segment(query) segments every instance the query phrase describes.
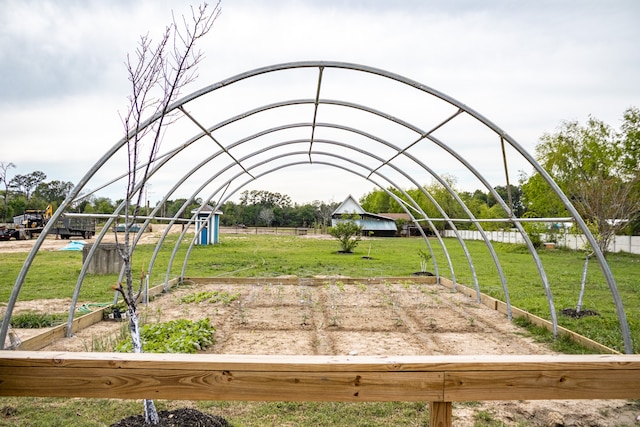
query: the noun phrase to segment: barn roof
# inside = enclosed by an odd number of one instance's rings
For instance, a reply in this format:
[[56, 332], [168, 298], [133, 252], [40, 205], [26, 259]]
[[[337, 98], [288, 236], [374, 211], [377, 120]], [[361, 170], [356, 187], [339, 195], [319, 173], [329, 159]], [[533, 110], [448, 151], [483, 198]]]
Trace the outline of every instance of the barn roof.
[[332, 217], [338, 217], [345, 214], [356, 214], [364, 218], [370, 218], [383, 221], [395, 221], [395, 219], [391, 217], [383, 215], [366, 212], [362, 207], [355, 199], [351, 194], [336, 208], [332, 214]]

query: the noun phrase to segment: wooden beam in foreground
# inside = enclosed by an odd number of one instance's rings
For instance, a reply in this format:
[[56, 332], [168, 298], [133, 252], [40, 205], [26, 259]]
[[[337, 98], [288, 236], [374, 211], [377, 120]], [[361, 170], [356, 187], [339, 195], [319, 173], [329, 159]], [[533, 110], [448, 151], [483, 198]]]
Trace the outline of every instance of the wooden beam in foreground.
[[407, 356], [389, 357], [367, 356], [291, 356], [146, 354], [1, 351], [0, 356], [0, 396], [33, 396], [178, 399], [206, 400], [309, 401], [433, 401], [594, 399], [640, 398], [640, 355], [476, 356]]
[[1, 351], [0, 356], [0, 396], [86, 397], [92, 398], [205, 400], [284, 401], [432, 401], [432, 425], [451, 426], [451, 401], [590, 399], [640, 399], [640, 355], [462, 356], [292, 356], [145, 354]]

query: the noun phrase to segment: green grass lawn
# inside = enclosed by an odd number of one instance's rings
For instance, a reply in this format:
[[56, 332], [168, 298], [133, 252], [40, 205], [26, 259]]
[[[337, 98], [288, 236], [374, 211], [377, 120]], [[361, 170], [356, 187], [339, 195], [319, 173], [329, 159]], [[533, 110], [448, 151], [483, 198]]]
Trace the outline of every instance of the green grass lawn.
[[[194, 406], [203, 412], [224, 417], [234, 426], [251, 427], [276, 426], [311, 426], [316, 427], [349, 426], [387, 427], [391, 425], [397, 426], [418, 427], [429, 425], [429, 402], [369, 402], [349, 403], [331, 402], [325, 403], [301, 402], [217, 402], [201, 401], [195, 402], [155, 400], [158, 411]], [[142, 405], [139, 401], [108, 399], [92, 399], [30, 398], [0, 398], [0, 406], [11, 416], [0, 416], [0, 427], [104, 427], [131, 415], [141, 413]]]
[[[339, 254], [336, 240], [309, 238], [286, 235], [222, 235], [219, 246], [194, 246], [188, 261], [185, 275], [195, 277], [257, 277], [335, 275], [355, 277], [407, 276], [420, 269], [419, 250], [426, 248], [422, 238], [379, 238], [361, 241], [353, 254]], [[583, 308], [597, 311], [601, 315], [574, 319], [558, 315], [559, 324], [622, 352], [623, 346], [612, 296], [599, 267], [593, 260], [589, 268]], [[523, 246], [496, 243], [494, 246], [506, 277], [511, 303], [545, 319], [550, 319], [550, 312], [540, 277], [531, 256]], [[50, 251], [38, 254], [22, 288], [19, 300], [71, 297], [82, 263], [82, 252]], [[576, 306], [579, 294], [584, 260], [582, 253], [565, 250], [541, 250], [539, 254], [550, 284], [556, 311]], [[640, 256], [625, 254], [610, 254], [608, 259], [624, 303], [633, 338], [635, 353], [640, 352], [640, 311], [636, 309], [640, 304]], [[504, 301], [503, 289], [494, 263], [485, 244], [477, 241], [467, 241], [466, 245], [471, 255], [481, 291]], [[117, 280], [117, 275], [86, 275], [79, 300], [93, 302], [110, 302], [113, 298], [111, 287]], [[0, 301], [7, 301], [26, 254], [3, 254], [3, 261], [0, 265]], [[445, 239], [457, 283], [473, 286], [472, 273], [460, 244], [454, 239]], [[151, 275], [151, 283], [156, 284], [164, 281], [175, 240], [175, 236], [162, 247]], [[146, 270], [155, 245], [140, 245], [134, 253], [134, 272]], [[451, 278], [452, 272], [439, 242], [433, 238], [431, 242], [440, 275]], [[177, 253], [169, 277], [180, 276], [183, 267], [186, 250], [183, 246]], [[427, 270], [435, 271], [431, 264]]]
[[[364, 240], [351, 255], [337, 254], [338, 245], [335, 241], [282, 235], [221, 235], [221, 245], [194, 248], [186, 268], [186, 277], [273, 277], [287, 275], [310, 277], [317, 275], [340, 275], [356, 277], [406, 276], [420, 269], [419, 250], [426, 247], [421, 238], [392, 238]], [[174, 402], [158, 401], [158, 409], [171, 409], [193, 403], [201, 410], [226, 417], [235, 425], [249, 426], [278, 425], [323, 426], [344, 425], [388, 426], [391, 419], [395, 425], [417, 426], [428, 425], [428, 404], [401, 402], [377, 403], [206, 402]], [[138, 401], [83, 399], [19, 398], [0, 398], [0, 405], [10, 416], [0, 416], [0, 426], [104, 426], [142, 410]], [[593, 262], [589, 269], [583, 308], [598, 311], [600, 316], [572, 319], [558, 315], [560, 324], [615, 349], [622, 350], [622, 340], [611, 295], [599, 267]], [[64, 298], [72, 295], [82, 263], [82, 254], [78, 252], [54, 251], [39, 253], [25, 282], [19, 299]], [[530, 254], [519, 245], [494, 244], [506, 277], [512, 304], [547, 319], [551, 318], [543, 286]], [[562, 250], [541, 250], [539, 254], [549, 280], [557, 311], [576, 305], [581, 281], [583, 258], [581, 253]], [[608, 258], [624, 302], [633, 337], [634, 352], [640, 352], [640, 318], [638, 288], [640, 284], [640, 257], [624, 254], [611, 254]], [[467, 245], [475, 267], [481, 291], [500, 299], [504, 298], [502, 287], [494, 264], [483, 242], [468, 241]], [[94, 302], [112, 301], [114, 295], [111, 286], [118, 280], [116, 275], [98, 276], [89, 274], [83, 284], [80, 300]], [[4, 254], [0, 269], [0, 301], [7, 301], [26, 254]], [[445, 239], [458, 284], [472, 285], [472, 274], [459, 243], [453, 239]], [[155, 284], [164, 281], [175, 239], [162, 247], [150, 280]], [[145, 245], [137, 248], [134, 258], [135, 271], [143, 271], [151, 258], [155, 246]], [[439, 272], [442, 276], [450, 278], [452, 274], [442, 248], [436, 240], [432, 240]], [[186, 249], [180, 248], [169, 277], [181, 275]], [[496, 425], [488, 422], [477, 421], [478, 426]]]

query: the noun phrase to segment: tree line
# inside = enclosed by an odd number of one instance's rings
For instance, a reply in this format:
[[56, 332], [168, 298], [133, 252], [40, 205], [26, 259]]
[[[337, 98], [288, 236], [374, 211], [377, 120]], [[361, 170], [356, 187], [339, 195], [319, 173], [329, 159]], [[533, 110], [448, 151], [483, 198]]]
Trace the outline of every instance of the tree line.
[[[631, 107], [624, 111], [619, 131], [592, 116], [583, 125], [577, 121], [565, 121], [552, 133], [544, 133], [535, 149], [535, 158], [565, 194], [585, 221], [605, 253], [609, 242], [615, 234], [640, 234], [640, 108]], [[542, 218], [553, 218], [570, 216], [564, 205], [541, 174], [535, 171], [530, 174], [521, 173], [518, 185], [500, 186], [493, 188], [517, 217]], [[424, 187], [405, 190], [430, 218], [469, 218], [464, 208], [442, 184], [435, 182]], [[481, 219], [493, 219], [508, 218], [508, 214], [491, 193], [478, 190], [474, 192], [456, 191], [456, 178], [444, 176], [444, 180], [457, 194], [474, 216]], [[401, 200], [407, 199], [398, 189], [390, 188], [386, 190], [376, 189], [362, 197], [361, 204], [366, 211], [374, 213], [404, 211], [391, 194]], [[487, 230], [510, 228], [509, 222], [487, 222], [482, 225]], [[457, 227], [461, 229], [472, 227], [470, 223], [458, 223]], [[447, 226], [443, 220], [435, 223], [441, 227]], [[425, 192], [431, 195], [436, 204], [426, 196]]]
[[325, 229], [331, 225], [331, 216], [340, 203], [316, 201], [302, 204], [293, 203], [288, 195], [262, 190], [246, 190], [241, 193], [239, 202], [227, 201], [221, 207], [223, 214], [220, 220], [222, 225], [229, 226], [237, 225], [254, 226], [295, 227], [304, 227], [320, 229]]
[[[301, 204], [293, 203], [289, 196], [264, 190], [242, 191], [238, 202], [226, 201], [219, 209], [224, 213], [221, 217], [221, 226], [237, 226], [312, 227], [325, 229], [330, 225], [331, 215], [340, 203], [334, 202], [327, 203], [320, 201]], [[3, 223], [12, 222], [14, 216], [21, 215], [27, 210], [44, 210], [50, 203], [54, 210], [63, 202], [75, 185], [71, 182], [55, 180], [48, 181], [45, 172], [35, 171], [25, 175], [9, 176], [12, 169], [16, 167], [12, 162], [0, 162], [0, 182], [3, 186], [0, 192], [3, 202], [0, 208], [0, 215]], [[105, 197], [91, 195], [80, 199], [69, 208], [74, 212], [93, 214], [112, 214], [124, 199], [115, 200]], [[160, 206], [157, 216], [173, 218], [182, 208], [181, 218], [190, 218], [193, 210], [199, 209], [203, 202], [199, 197], [182, 209], [187, 201], [186, 197], [173, 200], [169, 200]], [[150, 214], [152, 207], [141, 206], [137, 212], [142, 216]]]
[[16, 167], [14, 163], [8, 162], [0, 161], [0, 183], [2, 186], [0, 193], [2, 197], [2, 206], [0, 206], [0, 210], [2, 222], [11, 222], [13, 217], [22, 214], [26, 209], [44, 210], [50, 203], [56, 206], [63, 201], [74, 186], [73, 182], [68, 182], [56, 180], [46, 182], [47, 177], [45, 173], [41, 171], [35, 171], [28, 174], [17, 174], [10, 178], [9, 175], [12, 169]]
[[[576, 121], [565, 121], [552, 133], [545, 133], [536, 147], [536, 158], [543, 168], [547, 171], [592, 228], [592, 232], [605, 244], [615, 234], [640, 234], [640, 109], [630, 106], [623, 115], [619, 131], [592, 116], [583, 124]], [[221, 224], [225, 226], [245, 225], [250, 226], [305, 227], [325, 228], [330, 225], [331, 215], [340, 203], [316, 201], [302, 204], [294, 203], [288, 195], [264, 190], [246, 190], [241, 193], [238, 202], [228, 201], [221, 206]], [[50, 203], [57, 207], [73, 187], [73, 183], [54, 180], [46, 182], [46, 174], [40, 171], [8, 178], [9, 171], [16, 166], [12, 163], [0, 162], [0, 182], [4, 185], [0, 193], [3, 197], [2, 214], [4, 221], [22, 213], [27, 209], [43, 209]], [[522, 174], [517, 185], [497, 186], [493, 189], [506, 202], [516, 217], [544, 218], [569, 216], [567, 210], [538, 172]], [[442, 184], [435, 182], [422, 187], [404, 190], [430, 218], [443, 218], [443, 213], [450, 218], [468, 218], [465, 209]], [[509, 216], [490, 191], [457, 191], [455, 176], [443, 176], [444, 180], [457, 194], [471, 214], [480, 219], [501, 219]], [[404, 211], [391, 194], [402, 200], [406, 198], [399, 189], [373, 189], [359, 199], [367, 213], [395, 213]], [[110, 214], [121, 201], [97, 196], [90, 196], [78, 202], [73, 208], [76, 212]], [[177, 199], [166, 202], [160, 209], [160, 216], [173, 217], [187, 200]], [[487, 222], [482, 225], [487, 230], [507, 228], [511, 225], [506, 222]], [[197, 198], [181, 215], [186, 218], [203, 203]], [[461, 229], [472, 227], [468, 222], [455, 225]], [[445, 221], [435, 221], [437, 227], [446, 227]], [[441, 208], [442, 213], [425, 193], [429, 194]], [[144, 206], [140, 214], [146, 214], [149, 209]]]
[[[44, 210], [50, 204], [54, 211], [65, 199], [74, 187], [74, 183], [56, 180], [47, 181], [47, 175], [41, 171], [35, 171], [25, 175], [17, 174], [13, 178], [9, 176], [12, 169], [16, 167], [14, 163], [0, 161], [0, 177], [2, 204], [0, 208], [0, 215], [3, 223], [12, 222], [12, 217], [23, 214], [27, 210]], [[112, 214], [118, 206], [122, 203], [123, 199], [115, 200], [105, 197], [92, 195], [80, 199], [71, 206], [70, 211], [81, 213]], [[188, 199], [168, 200], [161, 209], [161, 216], [174, 216]], [[191, 217], [191, 209], [197, 209], [201, 204], [201, 200], [196, 200], [188, 206], [183, 217]], [[141, 215], [150, 214], [150, 208], [141, 207]]]

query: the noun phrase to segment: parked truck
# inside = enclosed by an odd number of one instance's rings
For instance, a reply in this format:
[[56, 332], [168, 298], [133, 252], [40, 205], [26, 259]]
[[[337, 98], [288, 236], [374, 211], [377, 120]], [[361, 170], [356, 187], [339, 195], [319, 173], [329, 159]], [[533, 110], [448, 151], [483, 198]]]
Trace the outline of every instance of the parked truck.
[[55, 226], [51, 229], [51, 233], [59, 235], [63, 239], [68, 239], [71, 237], [81, 237], [87, 239], [91, 239], [95, 234], [96, 226], [96, 222], [94, 218], [87, 218], [69, 217], [63, 214], [61, 218], [56, 222]]
[[[27, 210], [21, 215], [13, 217], [13, 224], [4, 225], [0, 226], [0, 240], [6, 241], [11, 239], [22, 240], [27, 240], [41, 233], [53, 214], [51, 204], [44, 210]], [[67, 239], [73, 236], [83, 237], [89, 239], [95, 235], [95, 219], [91, 218], [81, 218], [69, 217], [64, 214], [56, 222], [55, 226], [51, 228], [50, 233], [58, 235], [63, 239]]]

